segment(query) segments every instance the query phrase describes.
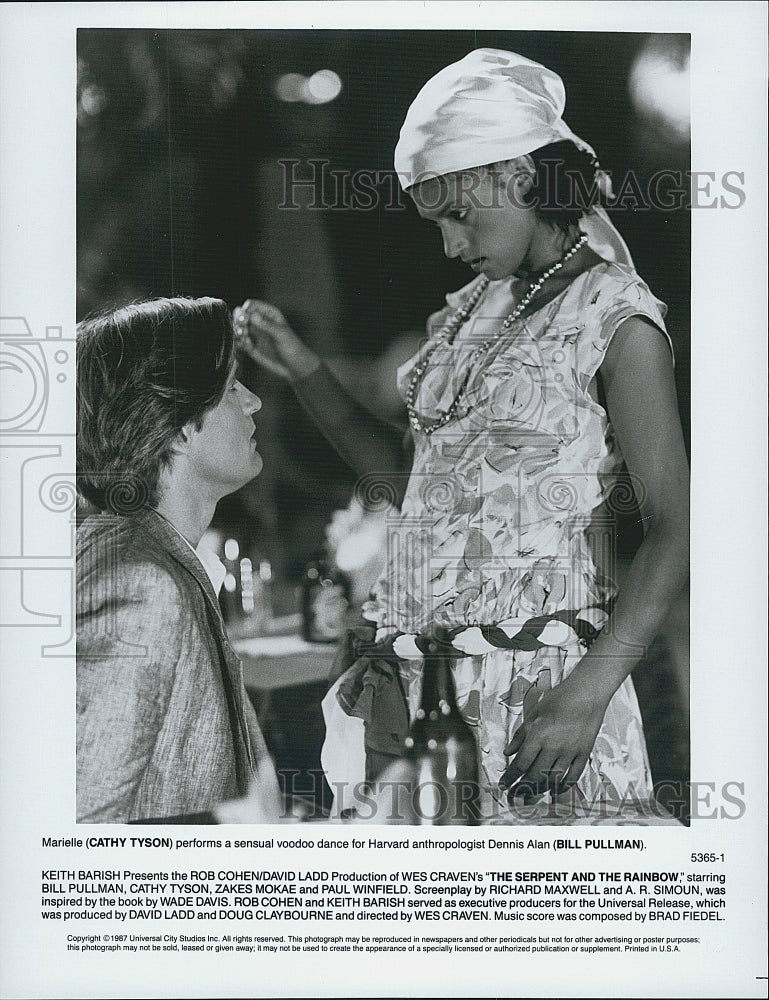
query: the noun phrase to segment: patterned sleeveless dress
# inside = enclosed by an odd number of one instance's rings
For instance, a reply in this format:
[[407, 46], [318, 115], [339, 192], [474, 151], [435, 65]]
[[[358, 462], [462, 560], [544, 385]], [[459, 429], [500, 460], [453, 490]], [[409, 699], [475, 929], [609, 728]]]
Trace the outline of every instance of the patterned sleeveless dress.
[[[594, 380], [616, 329], [631, 316], [642, 316], [665, 335], [663, 306], [630, 267], [602, 261], [577, 277], [560, 295], [521, 322], [470, 365], [475, 348], [495, 333], [516, 304], [509, 281], [492, 282], [452, 344], [439, 344], [431, 354], [416, 403], [423, 421], [433, 419], [452, 404], [471, 366], [459, 418], [429, 435], [416, 431], [414, 462], [402, 508], [388, 522], [386, 567], [363, 614], [377, 625], [377, 641], [400, 636], [394, 647], [405, 652], [398, 667], [411, 718], [420, 703], [422, 661], [413, 639], [435, 624], [467, 628], [460, 640], [469, 654], [455, 661], [454, 677], [460, 711], [476, 731], [485, 815], [515, 823], [498, 782], [509, 761], [504, 750], [523, 720], [524, 697], [533, 684], [543, 688], [560, 683], [586, 652], [585, 639], [567, 624], [576, 612], [600, 628], [616, 596], [615, 536], [618, 508], [631, 502], [630, 488], [613, 492], [624, 463], [605, 409], [599, 403]], [[635, 814], [641, 823], [653, 791], [641, 718], [630, 677], [611, 700], [591, 757], [567, 808], [577, 822]], [[542, 621], [553, 615], [543, 642], [523, 643], [530, 648], [495, 648], [482, 626], [498, 626], [506, 636], [531, 619]], [[556, 816], [559, 805], [546, 794], [526, 817], [529, 823]], [[399, 389], [404, 396], [414, 367], [433, 344], [430, 340], [398, 371]], [[432, 331], [473, 291], [476, 281], [448, 297], [445, 313], [433, 318]]]

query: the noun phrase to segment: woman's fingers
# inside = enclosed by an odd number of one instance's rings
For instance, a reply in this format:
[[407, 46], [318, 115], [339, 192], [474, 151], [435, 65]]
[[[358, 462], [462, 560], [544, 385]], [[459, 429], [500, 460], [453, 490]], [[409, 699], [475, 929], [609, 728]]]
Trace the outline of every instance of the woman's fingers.
[[595, 741], [600, 721], [592, 707], [570, 697], [571, 691], [567, 690], [568, 682], [553, 688], [550, 670], [540, 670], [536, 683], [531, 685], [524, 695], [522, 709], [523, 721], [506, 747], [506, 754], [514, 758], [501, 776], [500, 788], [507, 788], [509, 800], [519, 797], [526, 799], [550, 790], [556, 796], [577, 783], [583, 772]]
[[559, 753], [556, 749], [534, 742], [535, 738], [528, 733], [525, 724], [516, 733], [506, 748], [506, 754], [515, 756], [503, 773], [499, 781], [499, 788], [508, 790], [508, 797], [518, 797], [529, 798], [549, 790], [557, 794], [576, 782], [584, 768], [584, 761]]
[[[513, 799], [521, 798], [525, 801], [546, 792], [550, 786], [550, 780], [549, 776], [552, 766], [552, 757], [544, 750], [540, 750], [534, 760], [526, 767], [526, 760], [520, 761], [521, 756], [520, 752], [512, 766], [514, 776], [517, 772], [520, 776], [510, 786], [508, 790], [508, 800], [512, 803]], [[514, 764], [518, 764], [517, 769]]]
[[243, 312], [249, 321], [256, 323], [267, 324], [287, 325], [285, 318], [279, 309], [272, 304], [261, 300], [251, 299], [247, 299], [240, 308]]
[[524, 742], [526, 733], [525, 724], [521, 725], [505, 748], [505, 755], [509, 757], [517, 754]]
[[523, 698], [522, 710], [523, 722], [506, 747], [505, 752], [506, 756], [515, 756], [515, 760], [507, 768], [499, 782], [501, 788], [508, 787], [521, 779], [528, 772], [540, 753], [539, 745], [526, 746], [527, 740], [530, 740], [530, 725], [537, 718], [540, 698], [543, 692], [537, 688], [537, 684], [531, 684]]
[[572, 759], [564, 757], [554, 763], [549, 770], [547, 777], [549, 790], [555, 795], [564, 791], [574, 783], [571, 779], [571, 775]]
[[508, 767], [500, 781], [500, 787], [508, 789], [508, 800], [512, 803], [515, 798], [525, 802], [548, 791], [554, 796], [562, 794], [577, 783], [583, 772], [588, 760], [588, 755], [581, 755], [573, 760], [563, 757], [548, 765], [544, 763], [548, 758], [547, 752], [542, 749], [532, 765], [525, 769], [515, 761]]
[[236, 333], [240, 339], [253, 339], [254, 332], [266, 334], [271, 338], [293, 334], [283, 315], [274, 305], [257, 300], [249, 299], [233, 311], [233, 320]]
[[514, 759], [503, 772], [498, 785], [502, 788], [510, 787], [529, 774], [540, 755], [540, 746], [528, 746], [524, 740], [523, 747], [517, 752]]
[[290, 378], [291, 370], [290, 362], [284, 355], [296, 338], [282, 314], [276, 307], [268, 303], [253, 299], [247, 299], [242, 305], [233, 310], [233, 322], [238, 348], [264, 368], [284, 379]]
[[271, 304], [258, 300], [250, 299], [232, 313], [238, 345], [255, 361], [285, 380], [294, 382], [310, 375], [321, 366], [321, 358], [308, 348], [287, 322], [281, 311]]
[[548, 791], [555, 795], [565, 791], [569, 784], [568, 777], [570, 770], [570, 762], [560, 761], [548, 765], [543, 762], [548, 758], [545, 753], [541, 752], [533, 766], [527, 769], [517, 782], [511, 785], [508, 791], [508, 799], [520, 798], [525, 801]]
[[566, 779], [567, 786], [573, 786], [578, 782], [582, 775], [589, 759], [589, 754], [581, 754], [575, 758], [570, 767]]

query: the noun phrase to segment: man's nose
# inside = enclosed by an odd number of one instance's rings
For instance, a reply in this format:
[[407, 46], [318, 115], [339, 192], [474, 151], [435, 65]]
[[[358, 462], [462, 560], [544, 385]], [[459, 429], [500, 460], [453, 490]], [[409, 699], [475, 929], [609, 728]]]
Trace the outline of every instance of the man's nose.
[[239, 383], [241, 394], [241, 404], [245, 414], [250, 415], [260, 410], [262, 406], [260, 398], [253, 393], [240, 383]]

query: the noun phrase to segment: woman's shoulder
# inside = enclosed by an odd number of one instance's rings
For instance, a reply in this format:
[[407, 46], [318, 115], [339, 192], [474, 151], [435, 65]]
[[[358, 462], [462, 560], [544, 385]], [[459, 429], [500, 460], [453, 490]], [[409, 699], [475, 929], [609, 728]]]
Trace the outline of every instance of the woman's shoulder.
[[645, 315], [664, 330], [664, 322], [667, 311], [667, 305], [655, 296], [647, 284], [632, 266], [618, 262], [602, 260], [587, 272], [582, 295], [585, 304], [591, 306], [599, 319], [606, 317], [610, 318], [623, 313]]
[[672, 342], [665, 326], [666, 304], [656, 297], [632, 266], [611, 261], [602, 261], [585, 274], [585, 280], [578, 293], [575, 318], [576, 339], [582, 346], [580, 353], [580, 365], [591, 376], [599, 367], [618, 329], [629, 319], [638, 317], [645, 321], [649, 332], [654, 327], [664, 338], [674, 359]]
[[647, 284], [632, 265], [625, 263], [601, 258], [590, 271], [597, 280], [615, 284], [620, 287], [631, 285], [638, 285], [648, 288]]

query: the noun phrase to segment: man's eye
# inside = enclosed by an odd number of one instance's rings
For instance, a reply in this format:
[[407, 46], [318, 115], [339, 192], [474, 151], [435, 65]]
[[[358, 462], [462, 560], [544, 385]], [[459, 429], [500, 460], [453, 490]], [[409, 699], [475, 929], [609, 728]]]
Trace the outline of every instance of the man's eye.
[[469, 210], [466, 208], [454, 209], [449, 216], [460, 221], [465, 219], [467, 215]]

